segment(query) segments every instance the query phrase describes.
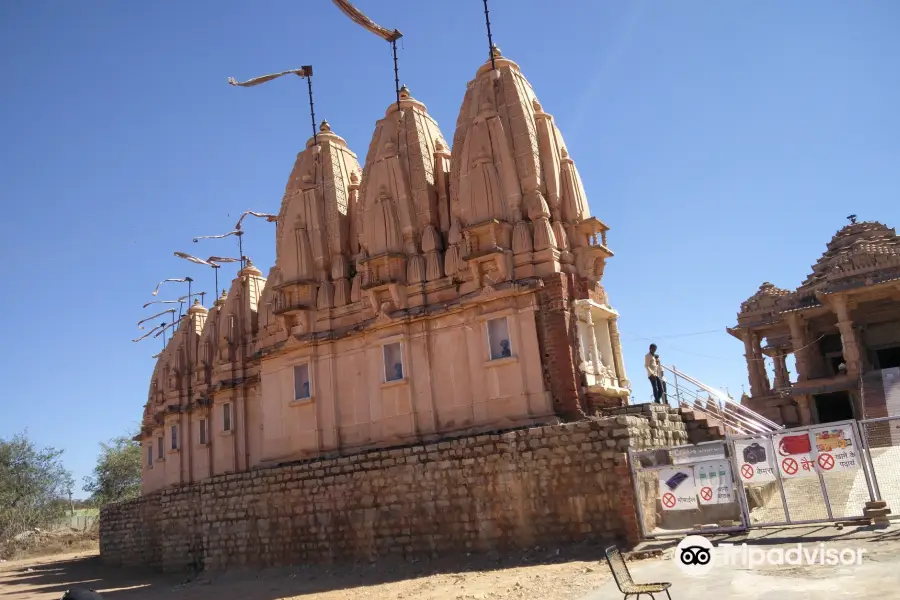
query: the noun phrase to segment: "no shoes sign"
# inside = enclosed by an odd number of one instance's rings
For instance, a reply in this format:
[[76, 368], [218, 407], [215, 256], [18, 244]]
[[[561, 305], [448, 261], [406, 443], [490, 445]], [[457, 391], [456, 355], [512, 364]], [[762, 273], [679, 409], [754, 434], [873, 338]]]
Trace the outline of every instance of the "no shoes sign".
[[860, 468], [859, 448], [851, 424], [836, 426], [828, 426], [811, 429], [810, 436], [817, 452], [816, 465], [820, 472], [824, 473], [855, 470]]

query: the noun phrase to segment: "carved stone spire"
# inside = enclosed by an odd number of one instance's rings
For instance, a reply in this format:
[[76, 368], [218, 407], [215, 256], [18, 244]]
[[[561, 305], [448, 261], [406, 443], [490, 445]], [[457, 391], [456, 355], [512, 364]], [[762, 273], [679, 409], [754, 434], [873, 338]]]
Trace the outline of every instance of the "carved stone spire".
[[[563, 138], [551, 115], [545, 111], [517, 64], [495, 51], [493, 62], [487, 61], [469, 84], [459, 115], [454, 141], [450, 181], [452, 216], [458, 219], [465, 239], [473, 238], [470, 229], [488, 217], [511, 224], [514, 232], [504, 248], [511, 249], [516, 277], [545, 274], [559, 270], [575, 271], [576, 256], [569, 250], [577, 243], [590, 246], [594, 235], [606, 228], [600, 223], [584, 223], [590, 220], [586, 197], [574, 163], [567, 155]], [[602, 270], [596, 261], [598, 253], [583, 256], [582, 264], [590, 264], [590, 273], [593, 278]], [[508, 239], [494, 230], [489, 237], [504, 241]], [[480, 234], [475, 242], [483, 247], [486, 240]], [[503, 198], [503, 205], [494, 199]]]
[[[359, 285], [368, 289], [369, 302], [373, 311], [383, 303], [379, 294], [388, 294], [387, 289], [378, 286], [390, 286], [391, 301], [397, 309], [406, 304], [406, 289], [401, 293], [398, 286], [409, 285], [410, 303], [424, 304], [424, 283], [440, 272], [440, 240], [430, 239], [426, 248], [422, 236], [435, 234], [444, 226], [448, 226], [449, 202], [446, 184], [448, 166], [446, 144], [436, 122], [428, 115], [425, 105], [413, 98], [405, 85], [400, 91], [400, 100], [389, 105], [384, 117], [377, 122], [367, 156], [359, 193], [359, 242], [362, 255], [357, 264], [357, 271], [362, 275]], [[355, 280], [351, 297], [357, 296]], [[423, 252], [431, 254], [427, 261]]]
[[310, 139], [303, 151], [299, 153], [288, 182], [278, 217], [276, 237], [276, 264], [281, 281], [271, 302], [279, 307], [278, 314], [289, 319], [284, 325], [289, 329], [294, 324], [297, 311], [326, 310], [346, 303], [349, 292], [348, 260], [355, 248], [355, 234], [351, 230], [356, 214], [353, 177], [358, 181], [360, 169], [356, 156], [348, 147], [344, 139], [334, 133], [329, 123], [322, 120], [316, 140]]

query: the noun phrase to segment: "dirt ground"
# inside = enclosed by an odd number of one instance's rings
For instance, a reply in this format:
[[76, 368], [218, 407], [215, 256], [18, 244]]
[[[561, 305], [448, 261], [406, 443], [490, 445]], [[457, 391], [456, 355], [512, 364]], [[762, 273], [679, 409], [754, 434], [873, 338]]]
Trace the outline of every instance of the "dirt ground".
[[451, 560], [414, 563], [396, 562], [336, 567], [321, 566], [289, 567], [260, 571], [231, 572], [213, 577], [202, 573], [195, 579], [159, 575], [146, 571], [103, 567], [95, 551], [0, 563], [0, 597], [27, 600], [56, 600], [70, 587], [82, 585], [96, 589], [110, 600], [148, 600], [162, 597], [173, 600], [267, 600], [296, 599], [333, 600], [355, 598], [371, 600], [519, 600], [539, 598], [546, 600], [579, 600], [610, 577], [599, 547], [577, 547], [565, 549], [537, 549], [527, 554], [513, 557], [464, 556]]
[[[284, 600], [288, 599], [331, 600], [532, 600], [603, 600], [620, 597], [602, 555], [602, 546], [587, 545], [556, 548], [542, 548], [507, 556], [474, 555], [419, 562], [379, 562], [375, 564], [288, 567], [266, 570], [230, 571], [222, 575], [201, 574], [196, 577], [165, 576], [146, 570], [103, 567], [95, 550], [0, 563], [0, 599], [58, 600], [67, 589], [79, 584], [99, 590], [107, 600]], [[663, 550], [663, 557], [628, 562], [636, 581], [672, 581], [673, 597], [683, 600], [705, 600], [722, 597], [757, 600], [785, 597], [793, 600], [899, 598], [895, 587], [900, 566], [900, 522], [887, 529], [822, 525], [782, 528], [755, 529], [745, 534], [714, 536], [714, 542], [757, 545], [787, 549], [801, 542], [808, 547], [865, 548], [866, 554], [862, 565], [848, 567], [806, 566], [719, 567], [706, 578], [692, 578], [682, 573], [671, 558], [673, 542], [648, 542], [644, 549]]]
[[65, 530], [47, 531], [36, 530], [28, 535], [17, 540], [10, 540], [0, 545], [0, 560], [10, 561], [54, 555], [96, 551], [98, 544], [99, 535], [96, 529], [83, 531], [66, 529]]

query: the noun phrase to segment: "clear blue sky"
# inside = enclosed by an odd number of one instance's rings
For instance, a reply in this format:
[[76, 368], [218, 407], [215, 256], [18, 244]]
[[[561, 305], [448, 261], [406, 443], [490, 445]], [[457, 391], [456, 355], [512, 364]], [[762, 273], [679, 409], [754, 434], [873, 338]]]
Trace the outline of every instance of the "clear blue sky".
[[[0, 3], [0, 189], [7, 226], [0, 239], [7, 274], [1, 297], [3, 390], [0, 437], [27, 429], [39, 443], [60, 446], [78, 481], [92, 469], [99, 443], [138, 425], [159, 339], [133, 345], [137, 320], [154, 313], [140, 308], [160, 279], [190, 275], [209, 293], [213, 286], [208, 271], [171, 257], [174, 250], [235, 254], [231, 241], [191, 244], [192, 236], [226, 232], [244, 209], [276, 212], [295, 156], [311, 133], [303, 80], [287, 79], [249, 90], [228, 87], [226, 77], [247, 78], [308, 64], [315, 65], [316, 111], [364, 158], [374, 124], [394, 97], [390, 46], [347, 20], [328, 0], [129, 2], [12, 0]], [[900, 35], [900, 4], [893, 0], [770, 0], [758, 2], [491, 0], [495, 42], [522, 67], [547, 111], [555, 116], [584, 180], [593, 213], [611, 226], [609, 242], [615, 253], [604, 278], [613, 305], [620, 311], [626, 362], [640, 400], [650, 393], [641, 362], [649, 338], [657, 339], [663, 359], [710, 383], [739, 392], [746, 379], [742, 345], [724, 333], [742, 302], [764, 279], [788, 288], [799, 284], [849, 212], [900, 226]], [[425, 103], [450, 141], [466, 83], [487, 56], [481, 0], [357, 0], [357, 6], [380, 24], [404, 31], [400, 79]], [[248, 225], [245, 250], [265, 272], [274, 260], [274, 226], [258, 220]]]

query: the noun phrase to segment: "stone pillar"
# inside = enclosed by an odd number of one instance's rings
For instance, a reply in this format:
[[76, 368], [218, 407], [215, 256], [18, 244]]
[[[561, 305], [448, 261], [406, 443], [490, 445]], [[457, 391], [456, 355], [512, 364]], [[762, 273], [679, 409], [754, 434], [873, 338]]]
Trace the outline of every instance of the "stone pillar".
[[786, 361], [786, 355], [783, 351], [779, 351], [773, 358], [774, 362], [775, 382], [775, 389], [785, 389], [790, 387], [790, 374], [787, 368]]
[[750, 386], [751, 390], [751, 397], [760, 397], [765, 394], [756, 363], [751, 332], [746, 329], [743, 333], [743, 339], [745, 347], [745, 358], [747, 362], [747, 366]]
[[831, 304], [837, 316], [841, 338], [843, 351], [843, 357], [847, 370], [848, 375], [857, 376], [861, 373], [862, 369], [861, 351], [849, 312], [849, 307], [845, 296], [838, 295], [833, 297]]
[[771, 393], [771, 386], [766, 368], [764, 357], [761, 346], [761, 335], [752, 332], [751, 337], [754, 362], [753, 363], [758, 373], [759, 381], [762, 387], [764, 396]]
[[807, 341], [806, 330], [804, 325], [797, 314], [787, 314], [787, 321], [790, 327], [793, 350], [797, 372], [797, 377], [798, 381], [808, 380], [810, 376], [809, 348], [807, 348]]
[[812, 424], [811, 409], [811, 397], [808, 395], [794, 396], [794, 399], [797, 403], [797, 411], [800, 425], [807, 425]]
[[617, 323], [618, 317], [609, 319], [608, 324], [610, 337], [613, 353], [613, 357], [615, 364], [615, 369], [620, 387], [627, 388], [630, 386], [625, 370], [620, 337]]

